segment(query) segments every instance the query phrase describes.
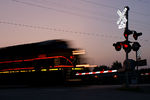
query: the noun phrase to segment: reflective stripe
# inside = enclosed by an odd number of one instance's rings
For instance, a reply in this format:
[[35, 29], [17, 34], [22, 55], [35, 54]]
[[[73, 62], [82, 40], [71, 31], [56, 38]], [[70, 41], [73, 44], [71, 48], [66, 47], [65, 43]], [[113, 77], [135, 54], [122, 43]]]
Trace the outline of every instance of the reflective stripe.
[[117, 70], [110, 70], [106, 71], [102, 71], [92, 72], [81, 73], [77, 73], [74, 75], [88, 75], [97, 74], [106, 73], [110, 73], [117, 72]]

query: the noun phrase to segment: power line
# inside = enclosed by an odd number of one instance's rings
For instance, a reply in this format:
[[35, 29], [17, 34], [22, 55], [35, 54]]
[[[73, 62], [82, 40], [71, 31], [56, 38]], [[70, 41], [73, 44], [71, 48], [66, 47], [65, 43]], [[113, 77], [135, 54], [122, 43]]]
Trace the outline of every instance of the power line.
[[[13, 1], [25, 4], [33, 6], [33, 5], [37, 7], [41, 7], [44, 8], [53, 10], [53, 8], [51, 9], [51, 8], [40, 5], [37, 5], [32, 3], [19, 1], [17, 0], [11, 0]], [[34, 26], [21, 24], [20, 25], [21, 26], [27, 27], [38, 28], [43, 29], [54, 30], [58, 31], [58, 29], [53, 29], [55, 28], [51, 29], [47, 27], [44, 27]], [[7, 24], [10, 24], [15, 25], [16, 24], [18, 27], [19, 25], [20, 24], [13, 23], [8, 22]], [[75, 32], [73, 33], [84, 34], [82, 33], [86, 34], [83, 32]], [[65, 13], [72, 14], [77, 14], [75, 13], [69, 12], [69, 13], [65, 11]], [[60, 12], [65, 10], [60, 10], [56, 9], [55, 11], [59, 11]], [[65, 32], [65, 30], [60, 30], [59, 28], [59, 31]], [[80, 16], [79, 13], [78, 15]], [[94, 34], [97, 35], [99, 34]], [[89, 34], [88, 32], [87, 34]], [[64, 12], [63, 11], [63, 13], [64, 13]], [[67, 31], [67, 30], [66, 29], [66, 31]], [[70, 32], [71, 32], [71, 31], [70, 30]], [[102, 35], [102, 37], [103, 37], [103, 36]]]
[[[118, 9], [118, 8], [110, 5], [99, 3], [88, 0], [79, 0], [81, 1], [95, 5], [100, 6], [106, 7], [109, 8]], [[132, 13], [144, 16], [150, 16], [149, 14], [147, 14], [135, 11], [131, 11], [131, 13]]]
[[94, 36], [98, 37], [96, 36], [100, 37], [104, 37], [107, 38], [105, 37], [110, 38], [121, 38], [117, 36], [110, 36], [109, 34], [109, 36], [105, 34], [91, 33], [85, 32], [81, 32], [77, 31], [67, 30], [55, 28], [48, 27], [36, 26], [24, 24], [17, 23], [5, 21], [0, 21], [1, 24], [5, 24], [17, 26], [22, 27], [24, 27], [36, 29], [41, 29], [55, 31], [68, 33], [72, 33], [82, 35]]
[[118, 9], [118, 8], [108, 5], [104, 4], [91, 1], [87, 0], [79, 0], [86, 3], [88, 3], [93, 4], [99, 6], [108, 7], [106, 8], [111, 8]]
[[[46, 4], [57, 5], [57, 6], [65, 8], [65, 9], [70, 10], [71, 9], [76, 10], [81, 12], [81, 11], [85, 13], [86, 13], [90, 14], [89, 13], [94, 14], [91, 16], [97, 15], [99, 16], [99, 13], [95, 11], [90, 11], [87, 9], [81, 8], [71, 5], [65, 5], [59, 2], [59, 3], [55, 1], [39, 0], [41, 1], [34, 1], [34, 3], [40, 3], [41, 4], [42, 3]], [[105, 17], [106, 17], [108, 16], [104, 16], [104, 12], [103, 14], [102, 11], [100, 16]], [[33, 2], [33, 1], [32, 0], [32, 2]], [[43, 5], [44, 4], [42, 4], [42, 5]], [[98, 16], [96, 16], [96, 17], [97, 17]]]
[[[52, 1], [42, 0], [43, 2], [46, 2], [46, 3], [53, 3], [53, 4], [56, 4], [56, 5], [63, 6], [64, 8], [67, 8], [68, 6], [65, 6], [61, 4], [59, 4], [55, 2], [52, 2]], [[115, 9], [118, 9], [117, 7], [114, 7], [109, 5], [102, 4], [100, 3], [101, 6], [103, 6], [103, 7], [115, 8]], [[84, 12], [87, 11], [86, 9], [82, 9], [77, 7], [71, 7], [72, 8], [78, 9], [79, 11], [84, 11]], [[81, 1], [86, 1], [86, 2], [89, 2], [95, 4], [95, 5], [99, 5], [100, 4], [92, 1], [88, 1], [88, 0], [81, 0]], [[142, 22], [140, 22], [134, 19], [133, 21], [134, 21], [135, 23], [137, 23], [137, 24], [142, 24]], [[103, 14], [100, 15], [101, 17], [108, 17], [103, 15]], [[97, 14], [97, 12], [92, 12], [94, 15]], [[96, 20], [100, 19], [98, 17], [96, 17]], [[84, 15], [84, 16], [81, 17], [88, 17]], [[18, 0], [15, 0], [15, 1], [18, 1]], [[37, 1], [34, 1], [34, 2], [37, 2]], [[147, 24], [147, 25], [150, 25], [150, 24]], [[76, 12], [75, 14], [77, 14]], [[80, 14], [78, 14], [79, 16]], [[144, 26], [145, 24], [143, 24]], [[140, 14], [143, 15], [143, 14]], [[108, 21], [108, 19], [107, 20]], [[20, 2], [20, 1], [19, 1]], [[131, 12], [132, 12], [132, 11]], [[71, 12], [72, 13], [72, 12]], [[89, 16], [88, 16], [89, 17]], [[91, 16], [90, 16], [91, 17]], [[93, 17], [94, 18], [94, 17]], [[109, 18], [110, 19], [110, 18]], [[109, 22], [110, 22], [110, 21]]]
[[102, 20], [98, 17], [89, 16], [89, 15], [80, 14], [68, 11], [60, 9], [53, 8], [51, 7], [47, 7], [40, 4], [37, 4], [29, 2], [20, 1], [16, 0], [12, 0], [12, 1], [23, 4], [36, 7], [46, 9], [56, 11], [54, 12], [59, 12], [67, 14], [74, 15], [80, 17], [82, 17], [90, 19], [99, 20], [104, 21], [104, 20], [110, 23], [111, 22], [113, 21], [107, 19], [107, 21], [105, 15], [104, 17], [102, 16], [99, 17], [103, 17], [103, 20]]
[[[148, 6], [150, 2], [148, 1], [150, 0], [133, 0], [131, 1], [134, 2], [142, 2], [140, 3], [148, 4]], [[130, 0], [125, 0], [129, 2], [130, 1], [132, 0]]]
[[[118, 9], [118, 8], [113, 6], [100, 3], [94, 2], [95, 1], [83, 0], [79, 0], [85, 2], [85, 3], [89, 3], [95, 5], [104, 7], [109, 8]], [[135, 22], [133, 23], [139, 24], [145, 27], [146, 25], [146, 27], [149, 26], [150, 26], [150, 24], [148, 23], [144, 23], [146, 22], [142, 23], [144, 22], [137, 20], [133, 19], [131, 20]], [[130, 12], [136, 14], [137, 14], [145, 16], [150, 16], [150, 15], [141, 13], [140, 12], [132, 11]], [[149, 30], [148, 29], [148, 31], [149, 31]]]
[[[116, 38], [122, 39], [122, 37], [109, 35], [103, 34], [94, 33], [84, 32], [75, 31], [69, 30], [60, 29], [56, 28], [46, 27], [40, 26], [36, 26], [24, 24], [17, 23], [5, 21], [1, 21], [0, 19], [0, 24], [5, 24], [17, 26], [22, 27], [24, 27], [36, 29], [41, 29], [55, 31], [60, 32], [71, 33], [75, 34], [84, 35], [96, 37], [111, 38], [117, 39]], [[140, 41], [149, 42], [148, 40], [147, 40], [142, 40]]]
[[[11, 0], [18, 3], [21, 3], [27, 5], [36, 7], [45, 9], [52, 10], [58, 12], [69, 14], [77, 16], [86, 18], [91, 19], [104, 21], [110, 23], [117, 21], [115, 20], [110, 20], [110, 17], [109, 19], [105, 17], [108, 17], [106, 16], [101, 15], [99, 16], [104, 18], [102, 19], [101, 19], [98, 17], [90, 16], [82, 14], [74, 13], [75, 12], [66, 11], [61, 9], [60, 11], [60, 9], [56, 9], [51, 7], [47, 7], [40, 4], [38, 4], [27, 2], [16, 0]], [[135, 23], [139, 24], [142, 25], [140, 24], [144, 25], [145, 28], [145, 26], [148, 27], [146, 26], [149, 25], [150, 25], [150, 24], [149, 24], [146, 25], [146, 24], [143, 24], [140, 22], [135, 21]], [[82, 1], [86, 1], [91, 2], [97, 5], [97, 3], [91, 1], [85, 0], [80, 0]], [[104, 5], [102, 6], [107, 7], [115, 8], [117, 7], [108, 6]], [[100, 4], [98, 3], [98, 5]]]
[[[69, 14], [77, 16], [86, 18], [91, 19], [104, 21], [110, 23], [115, 22], [115, 20], [109, 20], [110, 18], [109, 19], [105, 17], [108, 17], [106, 16], [100, 15], [101, 18], [102, 16], [104, 20], [102, 20], [98, 17], [88, 16], [89, 15], [80, 14], [72, 12], [66, 11], [61, 9], [60, 11], [60, 9], [56, 9], [51, 7], [47, 7], [40, 4], [39, 6], [39, 4], [35, 4], [33, 3], [20, 1], [16, 0], [12, 0], [12, 1], [16, 1], [15, 2], [24, 4], [32, 6], [41, 8], [46, 9], [52, 10], [58, 12]], [[149, 24], [146, 25], [146, 24], [143, 24], [140, 22], [135, 21], [135, 23], [144, 25], [145, 28], [145, 26], [148, 27], [146, 26], [149, 25], [150, 25], [150, 24]], [[108, 7], [115, 8], [114, 7], [110, 6], [109, 6]], [[103, 5], [103, 6], [107, 7], [107, 6]]]

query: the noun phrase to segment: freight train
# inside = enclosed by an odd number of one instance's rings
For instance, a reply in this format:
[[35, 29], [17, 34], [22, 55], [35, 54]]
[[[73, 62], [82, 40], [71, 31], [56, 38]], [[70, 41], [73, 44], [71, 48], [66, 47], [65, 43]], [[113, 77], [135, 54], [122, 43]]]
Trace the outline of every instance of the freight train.
[[42, 83], [46, 84], [47, 83], [58, 82], [63, 82], [69, 79], [75, 75], [75, 70], [81, 70], [81, 68], [76, 68], [76, 65], [81, 63], [80, 50], [73, 48], [71, 48], [68, 41], [59, 39], [57, 40], [51, 40], [40, 42], [27, 44], [11, 46], [2, 48], [0, 48], [0, 84], [3, 83], [29, 83]]

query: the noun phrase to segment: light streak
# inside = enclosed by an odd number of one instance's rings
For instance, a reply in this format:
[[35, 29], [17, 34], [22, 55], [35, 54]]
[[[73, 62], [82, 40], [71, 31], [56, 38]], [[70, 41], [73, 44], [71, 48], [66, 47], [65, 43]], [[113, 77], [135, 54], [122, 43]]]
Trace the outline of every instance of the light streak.
[[67, 60], [69, 62], [70, 62], [71, 65], [73, 65], [71, 61], [67, 58], [63, 56], [54, 56], [50, 57], [46, 57], [38, 58], [40, 57], [31, 59], [20, 60], [8, 61], [6, 61], [0, 62], [0, 64], [6, 63], [10, 63], [21, 62], [31, 61], [38, 60], [46, 59], [59, 58], [63, 58]]

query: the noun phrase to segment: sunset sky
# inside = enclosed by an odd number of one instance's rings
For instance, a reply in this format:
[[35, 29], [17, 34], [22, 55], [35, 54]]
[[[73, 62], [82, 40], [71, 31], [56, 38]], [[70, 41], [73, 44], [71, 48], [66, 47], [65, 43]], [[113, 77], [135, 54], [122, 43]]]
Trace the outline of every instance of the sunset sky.
[[[125, 39], [123, 35], [124, 29], [119, 30], [116, 23], [119, 17], [117, 14], [117, 9], [123, 10], [125, 6], [130, 6], [129, 15], [129, 29], [134, 30], [138, 32], [142, 32], [143, 34], [138, 40], [142, 47], [140, 49], [140, 54], [142, 59], [147, 59], [149, 68], [150, 56], [150, 23], [150, 0], [0, 0], [0, 47], [4, 47], [9, 46], [29, 43], [55, 39], [65, 39], [71, 41], [72, 47], [77, 48], [81, 48], [86, 50], [86, 54], [85, 56], [90, 64], [106, 65], [111, 66], [113, 62], [117, 60], [121, 62], [125, 59], [125, 53], [123, 49], [119, 52], [115, 51], [115, 49], [112, 45], [118, 41], [124, 41]], [[129, 55], [129, 58], [135, 59], [135, 52], [132, 51]], [[131, 35], [128, 40], [135, 41]]]

